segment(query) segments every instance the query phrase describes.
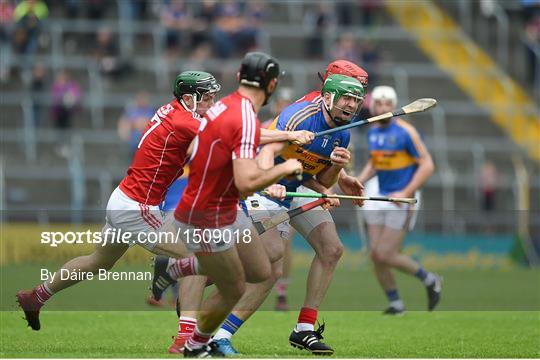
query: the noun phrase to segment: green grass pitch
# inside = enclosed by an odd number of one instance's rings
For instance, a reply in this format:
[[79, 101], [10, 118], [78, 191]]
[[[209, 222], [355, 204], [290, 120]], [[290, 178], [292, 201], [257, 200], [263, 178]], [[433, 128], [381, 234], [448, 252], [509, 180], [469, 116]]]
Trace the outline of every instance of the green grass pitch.
[[[501, 357], [540, 358], [540, 274], [538, 270], [519, 269], [489, 270], [439, 270], [445, 278], [443, 299], [437, 312], [430, 313], [423, 311], [426, 303], [425, 292], [417, 279], [399, 273], [397, 278], [408, 312], [404, 317], [385, 317], [380, 314], [386, 305], [385, 296], [378, 287], [369, 266], [345, 260], [337, 271], [333, 282], [318, 318], [326, 322], [325, 341], [334, 347], [337, 357], [398, 358], [402, 357], [459, 358], [482, 358]], [[141, 282], [92, 281], [77, 285], [52, 298], [45, 311], [42, 315], [42, 330], [36, 333], [27, 328], [14, 304], [14, 295], [19, 288], [29, 288], [38, 282], [39, 265], [11, 265], [0, 267], [2, 285], [0, 321], [1, 357], [175, 357], [166, 353], [177, 327], [174, 310], [158, 311], [144, 304], [147, 283]], [[295, 257], [295, 268], [289, 288], [293, 311], [282, 313], [272, 311], [274, 295], [263, 305], [263, 309], [245, 324], [234, 338], [234, 345], [247, 357], [285, 357], [310, 356], [307, 352], [291, 348], [287, 340], [303, 298], [308, 257]], [[146, 265], [120, 264], [117, 270], [148, 270]], [[59, 264], [50, 264], [47, 268], [52, 270]]]
[[[410, 312], [402, 317], [382, 317], [379, 312], [344, 312], [330, 311], [321, 313], [327, 322], [326, 340], [335, 348], [337, 357], [397, 358], [401, 357], [462, 358], [492, 357], [532, 358], [540, 356], [540, 332], [538, 312], [442, 312], [430, 314], [423, 312]], [[129, 312], [48, 312], [43, 314], [44, 327], [39, 333], [24, 328], [19, 313], [2, 312], [2, 357], [174, 357], [165, 353], [176, 326], [176, 321], [172, 313], [147, 311]], [[289, 357], [306, 356], [309, 354], [292, 348], [287, 343], [288, 335], [295, 320], [295, 314], [264, 311], [256, 314], [238, 333], [234, 340], [238, 350], [250, 357]]]

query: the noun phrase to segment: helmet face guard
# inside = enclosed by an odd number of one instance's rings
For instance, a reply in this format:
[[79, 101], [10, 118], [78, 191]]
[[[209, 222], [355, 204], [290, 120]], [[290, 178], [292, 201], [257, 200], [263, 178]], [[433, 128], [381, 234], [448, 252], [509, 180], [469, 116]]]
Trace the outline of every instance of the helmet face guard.
[[[323, 104], [334, 122], [339, 125], [343, 125], [351, 122], [353, 118], [357, 115], [360, 110], [365, 97], [365, 90], [363, 84], [351, 77], [342, 75], [335, 75], [331, 75], [326, 79], [321, 92], [323, 94], [330, 93], [330, 105]], [[348, 111], [337, 106], [339, 99], [344, 96], [351, 97], [357, 99], [359, 104], [354, 113], [352, 113], [349, 120], [345, 120], [339, 117], [331, 117], [330, 112], [334, 107], [348, 114]]]
[[269, 84], [273, 79], [277, 79], [282, 73], [280, 70], [279, 64], [276, 59], [262, 52], [251, 52], [246, 54], [241, 64], [239, 71], [239, 84], [262, 89], [265, 93], [265, 99], [263, 106], [267, 104], [272, 93], [267, 90]]
[[191, 95], [193, 100], [193, 109], [189, 109], [192, 111], [196, 111], [197, 103], [201, 102], [204, 94], [220, 92], [221, 86], [212, 74], [200, 71], [185, 71], [178, 75], [175, 79], [173, 91], [174, 96], [187, 108], [188, 108], [182, 98], [183, 95]]

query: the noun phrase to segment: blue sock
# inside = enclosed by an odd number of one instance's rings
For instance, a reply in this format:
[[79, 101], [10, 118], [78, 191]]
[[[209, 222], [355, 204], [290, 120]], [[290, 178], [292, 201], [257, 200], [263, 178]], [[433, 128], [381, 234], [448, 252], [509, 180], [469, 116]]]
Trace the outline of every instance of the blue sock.
[[399, 300], [400, 299], [399, 294], [397, 289], [391, 289], [386, 291], [386, 296], [387, 294], [388, 299], [390, 302]]
[[423, 281], [425, 280], [428, 274], [421, 266], [418, 271], [415, 274], [416, 277]]
[[221, 326], [221, 329], [223, 329], [230, 333], [232, 335], [234, 335], [239, 328], [241, 327], [244, 322], [244, 321], [232, 314], [229, 314], [228, 316]]
[[397, 289], [391, 289], [386, 291], [386, 294], [388, 298], [391, 307], [392, 307], [399, 310], [404, 310], [404, 304], [402, 300], [400, 299], [399, 294]]

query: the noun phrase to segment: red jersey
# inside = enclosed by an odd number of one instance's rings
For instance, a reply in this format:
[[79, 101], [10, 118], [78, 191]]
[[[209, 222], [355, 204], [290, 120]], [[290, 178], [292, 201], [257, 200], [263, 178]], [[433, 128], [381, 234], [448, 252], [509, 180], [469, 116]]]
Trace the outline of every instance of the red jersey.
[[145, 129], [141, 138], [130, 167], [127, 172], [127, 176], [121, 181], [119, 187], [128, 197], [142, 204], [155, 206], [161, 203], [170, 185], [183, 174], [183, 167], [188, 159], [187, 152], [190, 144], [195, 137], [201, 124], [201, 118], [195, 113], [188, 110], [176, 100], [158, 109]]
[[320, 102], [322, 100], [321, 91], [319, 90], [317, 91], [313, 91], [305, 95], [296, 101], [297, 102], [310, 101], [308, 102], [316, 103]]
[[215, 104], [209, 109], [204, 118], [201, 130], [196, 139], [195, 153], [190, 164], [190, 175], [187, 187], [175, 212], [175, 218], [181, 222], [202, 228], [219, 228], [232, 224], [236, 219], [240, 194], [234, 183], [233, 166], [233, 160], [241, 158], [251, 159], [255, 158], [260, 139], [260, 125], [251, 101], [236, 91]]

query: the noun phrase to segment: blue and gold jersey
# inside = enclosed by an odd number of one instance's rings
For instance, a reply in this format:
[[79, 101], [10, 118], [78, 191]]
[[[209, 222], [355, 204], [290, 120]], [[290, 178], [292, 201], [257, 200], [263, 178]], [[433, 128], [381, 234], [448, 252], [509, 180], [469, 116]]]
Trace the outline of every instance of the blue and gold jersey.
[[[293, 191], [305, 181], [316, 175], [331, 165], [330, 156], [335, 147], [342, 147], [347, 148], [350, 140], [350, 135], [349, 131], [342, 131], [316, 138], [310, 145], [300, 146], [293, 144], [288, 144], [280, 156], [276, 157], [275, 162], [277, 164], [281, 163], [288, 159], [298, 159], [303, 165], [303, 179], [299, 181], [295, 179], [283, 179], [278, 183], [287, 187], [287, 191]], [[292, 104], [285, 108], [269, 127], [269, 129], [273, 129], [289, 131], [305, 130], [313, 132], [319, 132], [330, 128], [324, 117], [323, 112], [322, 103], [314, 103], [307, 101]]]
[[368, 132], [368, 139], [370, 155], [370, 160], [377, 173], [379, 185], [379, 192], [384, 195], [404, 189], [413, 177], [417, 167], [417, 161], [420, 156], [420, 152], [425, 146], [418, 133], [413, 126], [401, 119], [393, 119], [388, 126], [375, 125]]

